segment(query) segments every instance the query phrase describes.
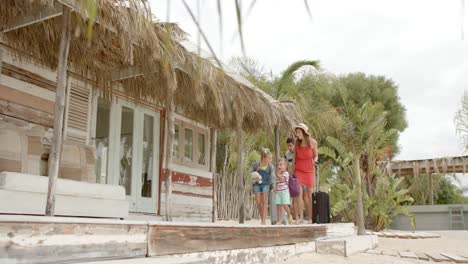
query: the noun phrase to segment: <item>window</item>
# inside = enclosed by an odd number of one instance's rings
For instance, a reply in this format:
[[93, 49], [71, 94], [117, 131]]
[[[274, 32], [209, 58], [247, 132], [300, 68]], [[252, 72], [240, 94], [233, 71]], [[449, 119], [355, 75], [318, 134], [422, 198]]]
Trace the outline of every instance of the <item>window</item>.
[[206, 165], [205, 148], [205, 135], [199, 133], [198, 136], [198, 154], [197, 152], [198, 160], [198, 164], [201, 165]]
[[208, 132], [207, 130], [192, 124], [176, 120], [175, 129], [174, 147], [173, 154], [173, 159], [174, 163], [180, 164], [186, 166], [198, 168], [203, 169], [208, 169], [208, 154], [206, 150], [208, 149], [207, 141]]
[[192, 129], [185, 128], [184, 133], [185, 137], [184, 146], [184, 161], [187, 162], [192, 162], [193, 160], [193, 134]]
[[173, 156], [176, 160], [179, 156], [179, 145], [180, 147], [179, 140], [179, 125], [177, 124], [175, 124], [174, 127], [175, 132], [173, 146]]
[[95, 141], [96, 156], [95, 170], [97, 178], [96, 179], [97, 183], [105, 184], [107, 180], [107, 167], [109, 143], [110, 127], [110, 102], [106, 101], [99, 97], [97, 111], [97, 117]]

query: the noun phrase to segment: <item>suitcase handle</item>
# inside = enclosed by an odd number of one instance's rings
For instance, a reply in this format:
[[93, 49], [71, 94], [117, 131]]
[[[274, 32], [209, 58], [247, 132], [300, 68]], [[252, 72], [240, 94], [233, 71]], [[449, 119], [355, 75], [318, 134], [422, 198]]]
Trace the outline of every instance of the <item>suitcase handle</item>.
[[316, 162], [314, 162], [315, 170], [315, 177], [316, 179], [314, 188], [314, 192], [318, 193], [320, 189], [319, 188], [320, 172], [319, 174], [320, 167], [320, 163]]

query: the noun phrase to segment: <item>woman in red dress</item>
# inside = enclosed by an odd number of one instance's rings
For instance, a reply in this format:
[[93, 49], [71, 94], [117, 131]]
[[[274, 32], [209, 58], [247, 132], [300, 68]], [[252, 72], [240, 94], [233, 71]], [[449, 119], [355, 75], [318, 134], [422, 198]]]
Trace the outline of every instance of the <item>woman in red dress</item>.
[[294, 173], [298, 180], [300, 185], [300, 194], [297, 199], [298, 209], [295, 213], [297, 223], [299, 224], [303, 222], [303, 208], [305, 205], [308, 218], [308, 223], [312, 225], [312, 195], [314, 183], [315, 173], [314, 165], [318, 158], [317, 144], [316, 140], [311, 137], [306, 125], [301, 123], [295, 127], [295, 132], [297, 137], [295, 151], [295, 168]]

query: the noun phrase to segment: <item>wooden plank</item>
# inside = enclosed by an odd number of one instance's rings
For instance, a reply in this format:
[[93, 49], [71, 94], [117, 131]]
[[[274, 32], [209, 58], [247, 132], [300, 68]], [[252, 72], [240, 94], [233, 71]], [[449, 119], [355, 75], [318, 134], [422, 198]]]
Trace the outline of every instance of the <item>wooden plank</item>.
[[415, 252], [415, 253], [418, 258], [419, 259], [428, 261], [430, 259], [425, 253], [419, 252]]
[[438, 262], [446, 261], [450, 261], [452, 260], [448, 258], [439, 254], [440, 253], [434, 253], [430, 252], [432, 253], [425, 252], [426, 255], [430, 257], [433, 261]]
[[17, 17], [17, 20], [9, 24], [2, 28], [2, 33], [5, 33], [24, 27], [37, 23], [62, 15], [62, 5], [55, 3], [52, 5], [48, 5], [43, 8], [36, 13], [28, 16], [21, 16]]
[[398, 256], [398, 255], [397, 251], [393, 250], [383, 250], [382, 253], [382, 255], [391, 256], [396, 256], [394, 257]]
[[55, 92], [56, 88], [56, 83], [50, 80], [43, 76], [32, 72], [16, 66], [10, 63], [4, 62], [1, 69], [1, 73], [12, 78], [43, 88]]
[[390, 232], [383, 232], [381, 233], [385, 236], [383, 237], [395, 238], [396, 236], [394, 233]]
[[54, 102], [17, 90], [0, 84], [0, 99], [1, 99], [34, 109], [51, 114], [55, 113], [54, 112]]
[[[128, 202], [124, 200], [117, 200], [97, 198], [56, 194], [56, 207], [55, 214], [62, 216], [91, 217], [123, 218], [128, 216]], [[11, 201], [7, 203], [4, 202], [0, 203], [0, 213], [7, 214], [44, 215], [46, 197], [46, 193], [39, 193], [19, 191], [1, 190], [0, 188], [0, 201]]]
[[322, 225], [320, 226], [289, 226], [285, 227], [281, 226], [249, 227], [238, 227], [232, 226], [228, 227], [216, 226], [199, 226], [165, 225], [150, 225], [149, 232], [148, 256], [153, 256], [173, 254], [236, 249], [274, 246], [291, 244], [303, 242], [310, 242], [320, 237], [326, 236], [326, 227]]
[[44, 112], [25, 106], [19, 105], [19, 104], [2, 99], [0, 99], [0, 114], [29, 122], [47, 127], [52, 127], [53, 121], [54, 116], [48, 113]]
[[[122, 186], [116, 185], [111, 185], [77, 181], [62, 179], [57, 179], [57, 194], [81, 197], [87, 197], [101, 199], [119, 200], [126, 201], [125, 190]], [[48, 177], [21, 173], [0, 172], [0, 189], [15, 191], [42, 193], [47, 193]]]
[[128, 258], [140, 256], [145, 256], [147, 252], [147, 225], [117, 224], [79, 223], [59, 223], [21, 222], [0, 222], [0, 263], [64, 263], [85, 261], [90, 259], [105, 258]]
[[418, 259], [417, 255], [413, 252], [409, 251], [399, 251], [399, 254], [401, 258], [407, 258]]
[[213, 180], [208, 178], [192, 175], [187, 174], [175, 171], [173, 171], [171, 178], [173, 183], [188, 184], [186, 185], [205, 187], [213, 187]]
[[365, 252], [366, 253], [375, 255], [379, 255], [382, 254], [382, 250], [374, 249], [370, 249]]
[[400, 232], [391, 232], [393, 233], [395, 237], [403, 239], [407, 239], [411, 237], [409, 235], [408, 233]]
[[455, 254], [442, 252], [441, 255], [449, 258], [453, 260], [454, 262], [459, 263], [468, 263], [468, 258], [462, 257], [458, 255]]

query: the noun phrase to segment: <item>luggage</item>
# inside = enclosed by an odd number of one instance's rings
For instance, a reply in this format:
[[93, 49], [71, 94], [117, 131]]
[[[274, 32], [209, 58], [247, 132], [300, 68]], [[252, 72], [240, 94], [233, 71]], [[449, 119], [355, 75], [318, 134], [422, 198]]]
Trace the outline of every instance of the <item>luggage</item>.
[[319, 191], [319, 165], [317, 165], [315, 171], [317, 176], [314, 193], [312, 195], [312, 202], [313, 206], [312, 211], [313, 223], [330, 223], [330, 200], [329, 195], [328, 193]]

